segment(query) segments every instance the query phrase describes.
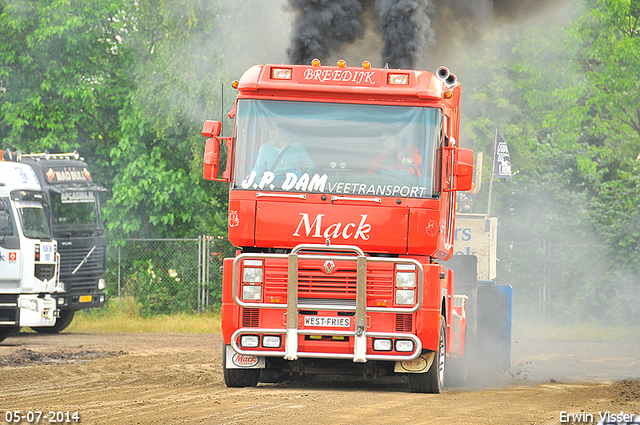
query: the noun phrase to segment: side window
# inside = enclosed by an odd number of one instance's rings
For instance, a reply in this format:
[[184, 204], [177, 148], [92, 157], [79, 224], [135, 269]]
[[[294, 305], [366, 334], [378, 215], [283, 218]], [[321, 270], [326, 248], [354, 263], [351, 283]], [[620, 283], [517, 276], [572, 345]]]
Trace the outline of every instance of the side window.
[[11, 211], [9, 202], [7, 198], [0, 198], [0, 236], [15, 236], [15, 227], [13, 223]]

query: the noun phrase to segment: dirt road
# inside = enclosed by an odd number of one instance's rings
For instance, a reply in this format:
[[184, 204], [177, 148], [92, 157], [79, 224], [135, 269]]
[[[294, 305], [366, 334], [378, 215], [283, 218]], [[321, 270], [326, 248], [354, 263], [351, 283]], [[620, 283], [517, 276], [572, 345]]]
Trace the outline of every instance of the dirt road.
[[257, 388], [229, 389], [224, 386], [221, 368], [221, 334], [82, 334], [64, 333], [51, 336], [28, 334], [8, 338], [0, 346], [0, 424], [6, 423], [6, 411], [43, 412], [40, 423], [53, 412], [78, 412], [81, 424], [390, 424], [560, 424], [573, 413], [581, 419], [572, 423], [598, 423], [600, 412], [640, 414], [640, 381], [627, 378], [640, 378], [640, 342], [615, 344], [600, 342], [581, 343], [526, 341], [514, 342], [512, 368], [499, 376], [492, 377], [491, 388], [449, 389], [440, 395], [411, 394], [406, 384], [371, 381], [363, 382], [301, 382], [278, 384], [260, 384]]

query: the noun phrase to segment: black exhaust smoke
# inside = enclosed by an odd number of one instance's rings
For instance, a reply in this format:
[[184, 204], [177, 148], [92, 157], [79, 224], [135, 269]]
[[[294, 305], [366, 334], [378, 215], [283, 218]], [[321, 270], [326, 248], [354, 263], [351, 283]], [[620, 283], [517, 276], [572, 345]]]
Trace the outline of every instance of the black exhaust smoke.
[[[428, 53], [428, 49], [436, 44], [436, 32], [440, 37], [439, 43], [447, 43], [451, 37], [463, 38], [469, 41], [477, 40], [485, 28], [497, 19], [513, 23], [555, 4], [560, 4], [563, 0], [289, 0], [289, 7], [296, 15], [291, 45], [287, 50], [290, 62], [296, 64], [309, 64], [313, 58], [325, 59], [336, 49], [346, 43], [352, 43], [363, 36], [367, 24], [363, 10], [374, 5], [383, 42], [381, 51], [383, 64], [387, 64], [391, 68], [412, 68], [419, 55]], [[440, 15], [447, 16], [446, 22], [437, 22]]]
[[435, 34], [431, 27], [429, 14], [435, 12], [433, 7], [428, 1], [408, 0], [376, 0], [375, 5], [382, 31], [382, 37], [384, 44], [382, 51], [382, 62], [393, 68], [403, 68], [408, 69], [413, 68], [415, 59], [420, 50], [427, 46], [435, 45]]
[[362, 9], [362, 0], [290, 0], [289, 5], [297, 14], [294, 26], [294, 36], [290, 48], [286, 51], [292, 64], [309, 64], [313, 58], [325, 59], [334, 49], [345, 43], [350, 43], [364, 35], [364, 28], [361, 21]]

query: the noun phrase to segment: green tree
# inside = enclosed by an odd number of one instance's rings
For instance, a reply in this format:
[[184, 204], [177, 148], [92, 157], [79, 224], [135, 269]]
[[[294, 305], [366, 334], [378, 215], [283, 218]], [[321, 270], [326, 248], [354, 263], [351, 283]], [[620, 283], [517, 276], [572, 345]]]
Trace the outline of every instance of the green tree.
[[0, 103], [0, 138], [3, 148], [19, 149], [25, 152], [50, 150], [55, 152], [79, 149], [82, 155], [95, 165], [94, 172], [98, 180], [110, 180], [109, 151], [118, 140], [120, 131], [119, 113], [132, 86], [128, 63], [130, 58], [123, 52], [121, 42], [125, 30], [119, 21], [122, 5], [118, 0], [97, 2], [85, 0], [72, 1], [52, 0], [39, 2], [2, 0], [0, 4]]
[[120, 114], [122, 136], [110, 153], [115, 172], [113, 195], [104, 211], [110, 233], [124, 236], [165, 237], [183, 237], [201, 233], [226, 234], [226, 192], [222, 185], [215, 187], [202, 179], [202, 163], [204, 140], [200, 133], [204, 120], [217, 116], [220, 108], [220, 82], [226, 79], [221, 57], [216, 48], [223, 43], [222, 36], [216, 16], [219, 9], [217, 2], [176, 1], [155, 5], [145, 2], [131, 4], [129, 26], [137, 29], [124, 39], [124, 45], [134, 53], [137, 59], [133, 71], [135, 78], [135, 89], [130, 92]]
[[594, 228], [607, 244], [614, 257], [636, 274], [640, 265], [640, 231], [637, 224], [640, 220], [640, 203], [636, 187], [638, 180], [638, 165], [640, 146], [640, 0], [584, 0], [589, 9], [578, 21], [571, 34], [575, 47], [575, 56], [588, 84], [589, 94], [586, 104], [592, 112], [592, 119], [587, 127], [593, 138], [603, 140], [595, 158], [599, 167], [606, 167], [607, 174], [598, 189], [591, 206], [591, 216]]

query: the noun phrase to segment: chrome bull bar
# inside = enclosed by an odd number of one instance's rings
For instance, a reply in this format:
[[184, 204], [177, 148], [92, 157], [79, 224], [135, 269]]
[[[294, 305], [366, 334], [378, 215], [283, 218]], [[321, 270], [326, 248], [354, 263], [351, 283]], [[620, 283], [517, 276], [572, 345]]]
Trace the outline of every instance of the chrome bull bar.
[[[351, 358], [355, 362], [363, 363], [369, 360], [393, 360], [400, 361], [416, 359], [421, 353], [422, 343], [415, 335], [408, 333], [387, 333], [367, 332], [367, 312], [390, 313], [413, 313], [419, 310], [422, 304], [423, 292], [424, 269], [418, 261], [413, 259], [366, 257], [361, 249], [355, 246], [343, 245], [328, 245], [302, 244], [295, 247], [290, 254], [241, 254], [234, 259], [233, 265], [232, 290], [235, 303], [241, 307], [252, 308], [286, 309], [286, 329], [240, 328], [233, 334], [231, 343], [235, 351], [243, 355], [277, 356], [284, 355], [285, 360], [295, 360], [301, 357], [347, 359]], [[329, 330], [299, 330], [298, 275], [298, 261], [300, 256], [312, 260], [357, 261], [356, 292], [356, 305], [332, 305], [307, 303], [303, 306], [305, 310], [354, 311], [354, 330], [345, 331]], [[410, 307], [375, 307], [366, 305], [366, 271], [368, 262], [387, 262], [415, 265], [417, 272], [416, 304]], [[245, 259], [288, 259], [287, 304], [246, 302], [238, 297], [238, 280], [240, 266]], [[317, 335], [348, 336], [354, 338], [354, 354], [332, 353], [318, 353], [298, 352], [298, 335]], [[411, 339], [414, 343], [414, 350], [410, 355], [367, 354], [367, 337], [376, 338], [394, 338]], [[261, 350], [248, 350], [240, 348], [235, 340], [242, 334], [285, 334], [284, 351]], [[353, 255], [321, 255], [316, 252], [349, 253]]]

